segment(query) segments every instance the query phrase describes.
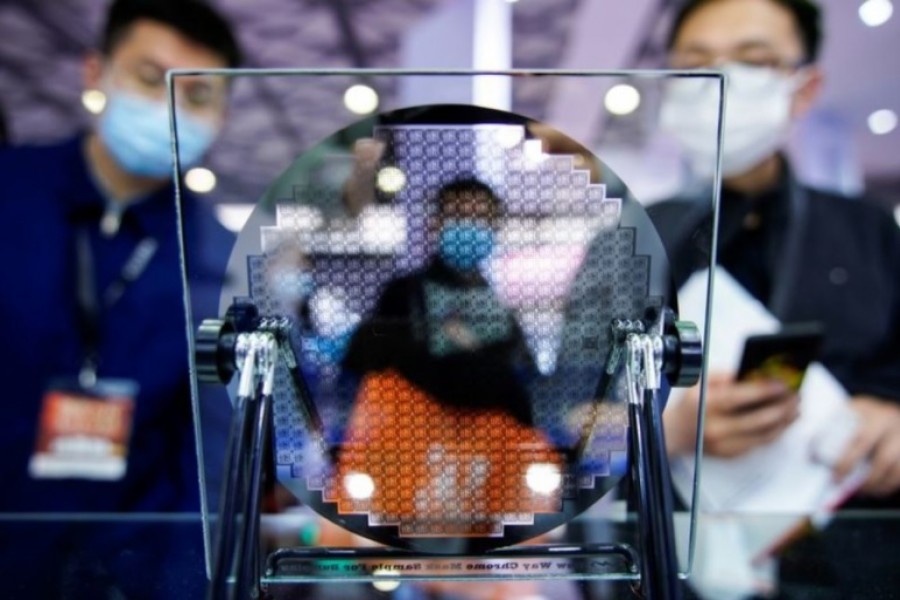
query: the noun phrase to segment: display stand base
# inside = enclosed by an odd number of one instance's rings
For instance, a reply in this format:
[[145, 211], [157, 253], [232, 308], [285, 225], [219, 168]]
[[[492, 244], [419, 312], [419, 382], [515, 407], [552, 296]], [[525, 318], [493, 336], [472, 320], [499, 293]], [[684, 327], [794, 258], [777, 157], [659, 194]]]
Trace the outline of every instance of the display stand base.
[[[635, 579], [637, 596], [653, 600], [680, 600], [681, 591], [673, 527], [673, 501], [661, 414], [659, 387], [666, 344], [664, 336], [628, 333], [624, 338], [624, 364], [629, 390], [629, 418], [631, 450], [631, 483], [637, 505], [640, 553], [622, 543], [514, 546], [477, 554], [424, 553], [394, 548], [281, 548], [270, 554], [263, 565], [259, 533], [264, 449], [272, 426], [270, 414], [276, 342], [270, 331], [237, 338], [238, 363], [243, 365], [235, 419], [228, 455], [228, 470], [215, 568], [209, 596], [212, 600], [261, 598], [269, 584], [349, 581], [460, 580], [545, 579]], [[669, 347], [679, 348], [681, 337], [675, 336]]]
[[622, 573], [630, 573], [636, 581], [639, 577], [637, 552], [628, 544], [587, 544], [581, 545], [559, 544], [514, 547], [475, 555], [443, 554], [427, 554], [390, 548], [282, 548], [270, 554], [266, 563], [264, 581], [273, 577], [279, 582], [311, 582], [405, 580], [476, 580], [585, 578], [590, 579], [623, 578]]

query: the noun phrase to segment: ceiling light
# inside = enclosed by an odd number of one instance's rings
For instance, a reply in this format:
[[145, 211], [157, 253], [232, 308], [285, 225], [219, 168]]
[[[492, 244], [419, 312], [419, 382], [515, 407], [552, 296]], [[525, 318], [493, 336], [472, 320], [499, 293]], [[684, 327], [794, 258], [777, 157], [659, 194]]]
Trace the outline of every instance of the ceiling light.
[[393, 166], [386, 166], [378, 171], [376, 177], [376, 185], [378, 189], [387, 194], [395, 194], [401, 190], [406, 184], [406, 176], [402, 170]]
[[635, 87], [627, 84], [618, 84], [609, 89], [605, 97], [604, 104], [607, 110], [611, 113], [617, 115], [626, 115], [635, 111], [638, 107], [640, 103], [640, 94]]
[[502, 126], [497, 129], [497, 141], [503, 148], [510, 149], [515, 147], [524, 140], [525, 133], [524, 128], [518, 125], [512, 126]]
[[368, 205], [362, 211], [359, 216], [359, 223], [360, 241], [367, 250], [373, 252], [402, 252], [403, 245], [406, 239], [406, 218], [396, 207]]
[[556, 465], [547, 463], [536, 463], [529, 466], [526, 473], [526, 483], [530, 489], [538, 493], [549, 495], [559, 488], [562, 482], [562, 476], [559, 469]]
[[346, 90], [343, 99], [347, 109], [356, 114], [364, 115], [372, 113], [378, 106], [379, 100], [377, 92], [369, 86], [362, 84], [358, 84], [350, 87]]
[[891, 0], [866, 0], [859, 8], [858, 14], [863, 23], [870, 27], [876, 27], [884, 24], [891, 18], [893, 11], [893, 6]]
[[369, 475], [362, 473], [349, 473], [343, 477], [343, 485], [351, 498], [361, 500], [370, 498], [373, 494], [375, 490], [375, 485], [373, 480]]
[[897, 127], [898, 123], [898, 117], [896, 113], [889, 109], [881, 109], [870, 114], [867, 120], [870, 131], [876, 135], [884, 135], [889, 133]]
[[194, 167], [187, 171], [184, 178], [185, 184], [188, 188], [194, 192], [202, 194], [208, 193], [215, 188], [217, 181], [215, 174], [209, 169], [201, 167]]
[[535, 169], [545, 160], [546, 156], [543, 151], [542, 141], [539, 139], [526, 139], [522, 145], [523, 149], [522, 153], [526, 168]]
[[106, 95], [102, 91], [94, 89], [84, 90], [81, 97], [81, 101], [86, 110], [92, 114], [100, 114], [106, 106]]
[[247, 203], [249, 204], [219, 204], [215, 206], [216, 218], [224, 227], [233, 232], [240, 232], [248, 220], [256, 205]]
[[374, 581], [372, 584], [374, 588], [382, 592], [388, 593], [397, 589], [401, 583], [397, 577], [397, 572], [389, 569], [377, 569], [373, 572], [373, 576], [380, 577], [387, 577], [391, 579], [383, 579]]

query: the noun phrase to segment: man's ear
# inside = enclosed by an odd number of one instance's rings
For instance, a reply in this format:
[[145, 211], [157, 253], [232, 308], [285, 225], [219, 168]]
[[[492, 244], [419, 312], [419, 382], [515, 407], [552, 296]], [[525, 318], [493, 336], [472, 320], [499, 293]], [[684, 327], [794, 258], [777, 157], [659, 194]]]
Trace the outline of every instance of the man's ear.
[[823, 82], [823, 75], [821, 71], [816, 65], [805, 68], [800, 76], [802, 83], [795, 92], [791, 109], [792, 117], [796, 119], [808, 112], [820, 94]]
[[84, 90], [99, 89], [102, 72], [103, 58], [99, 52], [91, 52], [84, 57], [82, 64], [82, 84]]

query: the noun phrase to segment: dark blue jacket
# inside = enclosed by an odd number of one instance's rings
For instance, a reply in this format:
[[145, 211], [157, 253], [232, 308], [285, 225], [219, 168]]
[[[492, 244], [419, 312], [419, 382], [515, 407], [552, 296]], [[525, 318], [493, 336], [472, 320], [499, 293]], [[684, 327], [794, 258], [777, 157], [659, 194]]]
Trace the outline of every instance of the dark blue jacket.
[[[199, 510], [199, 486], [189, 381], [188, 356], [174, 189], [170, 184], [127, 208], [117, 234], [105, 238], [98, 227], [106, 202], [93, 180], [83, 154], [83, 136], [53, 146], [12, 148], [0, 150], [0, 251], [4, 261], [0, 273], [0, 374], [4, 383], [0, 411], [0, 512], [158, 512]], [[126, 474], [120, 481], [35, 480], [27, 472], [44, 391], [55, 378], [76, 376], [84, 358], [83, 338], [77, 324], [75, 239], [79, 230], [88, 232], [98, 297], [117, 278], [137, 243], [150, 236], [159, 246], [146, 268], [110, 308], [100, 310], [98, 377], [133, 379], [139, 384]], [[0, 539], [5, 570], [12, 573], [20, 561], [23, 591], [54, 596], [67, 572], [80, 572], [84, 563], [115, 572], [121, 548], [136, 544], [155, 558], [140, 559], [147, 569], [159, 568], [180, 550], [151, 536], [135, 542], [136, 531], [126, 525], [77, 533], [62, 520], [59, 526], [26, 540], [6, 538], [6, 528]], [[184, 197], [183, 217], [193, 313], [197, 320], [217, 313], [221, 279], [233, 240], [197, 197]], [[219, 423], [225, 430], [231, 407], [223, 403]], [[196, 557], [200, 538], [181, 542]], [[128, 575], [113, 576], [121, 590], [128, 586]], [[198, 563], [186, 571], [202, 577], [202, 565]], [[27, 571], [40, 560], [44, 562], [30, 578]]]

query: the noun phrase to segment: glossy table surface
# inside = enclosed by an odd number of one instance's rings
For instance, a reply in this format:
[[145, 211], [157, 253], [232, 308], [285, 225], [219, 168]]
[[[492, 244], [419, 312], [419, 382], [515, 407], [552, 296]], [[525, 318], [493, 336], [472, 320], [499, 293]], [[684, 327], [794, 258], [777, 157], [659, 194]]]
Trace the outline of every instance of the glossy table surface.
[[[160, 515], [10, 514], [0, 516], [0, 572], [2, 576], [1, 598], [203, 598], [206, 590], [201, 516], [194, 514]], [[846, 511], [838, 514], [827, 527], [793, 542], [780, 554], [777, 598], [796, 599], [900, 599], [900, 511]], [[292, 584], [271, 584], [266, 590], [271, 599], [292, 598], [504, 599], [637, 598], [629, 581], [532, 580], [493, 582], [408, 582], [389, 592], [378, 591], [368, 582]]]

